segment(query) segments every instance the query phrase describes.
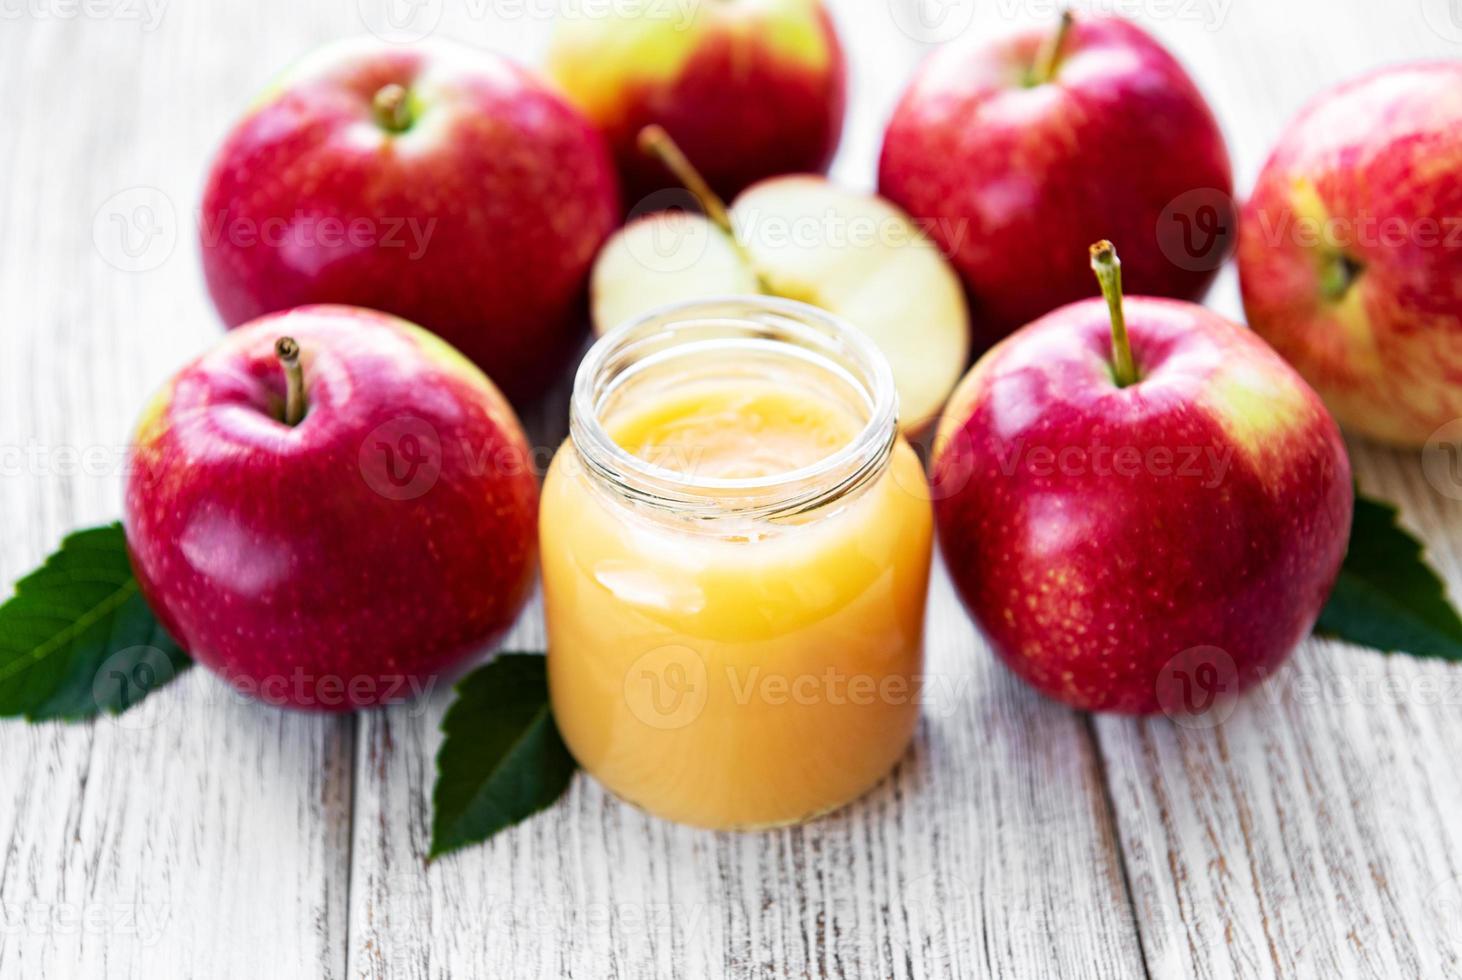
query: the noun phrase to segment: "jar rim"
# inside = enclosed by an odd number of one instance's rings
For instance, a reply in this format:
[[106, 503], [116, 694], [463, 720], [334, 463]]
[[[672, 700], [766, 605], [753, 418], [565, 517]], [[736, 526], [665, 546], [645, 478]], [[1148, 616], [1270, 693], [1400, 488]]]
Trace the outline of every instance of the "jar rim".
[[[634, 500], [692, 516], [781, 517], [814, 509], [862, 485], [886, 467], [898, 435], [898, 400], [891, 369], [882, 352], [866, 335], [836, 315], [796, 300], [756, 295], [729, 295], [662, 305], [614, 328], [595, 341], [577, 369], [571, 398], [570, 433], [573, 444], [591, 472]], [[627, 451], [610, 436], [601, 417], [603, 403], [627, 368], [685, 342], [683, 334], [719, 324], [744, 330], [745, 338], [728, 337], [719, 342], [729, 349], [753, 347], [811, 361], [853, 383], [867, 401], [867, 421], [849, 442], [809, 465], [763, 477], [737, 478], [703, 477], [656, 464]]]

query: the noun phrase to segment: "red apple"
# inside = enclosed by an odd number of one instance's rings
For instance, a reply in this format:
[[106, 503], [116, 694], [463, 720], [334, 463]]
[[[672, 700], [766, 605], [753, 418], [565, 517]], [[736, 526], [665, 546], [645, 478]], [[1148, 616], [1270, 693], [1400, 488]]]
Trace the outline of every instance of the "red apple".
[[272, 703], [324, 711], [403, 701], [511, 625], [530, 590], [535, 565], [537, 488], [527, 444], [513, 411], [490, 381], [457, 351], [420, 328], [373, 310], [317, 305], [265, 317], [240, 328], [173, 378], [145, 411], [135, 435], [125, 497], [125, 533], [142, 592], [161, 620], [192, 656], [240, 688]]
[[[1270, 674], [1311, 629], [1333, 585], [1346, 550], [1352, 503], [1351, 469], [1337, 427], [1318, 397], [1288, 365], [1252, 333], [1194, 304], [1158, 298], [1120, 298], [1120, 284], [1107, 280], [1116, 315], [1098, 298], [1069, 305], [1027, 326], [988, 351], [955, 390], [935, 440], [932, 480], [942, 550], [961, 597], [998, 655], [1023, 679], [1053, 698], [1083, 709], [1132, 713], [1185, 711], [1171, 684], [1198, 684], [1195, 700], [1235, 694]], [[1113, 277], [1104, 252], [1092, 247], [1105, 277]]]
[[1202, 297], [1223, 259], [1234, 228], [1231, 169], [1224, 141], [1210, 109], [1179, 63], [1150, 36], [1122, 19], [1067, 15], [1057, 29], [1017, 34], [989, 45], [940, 49], [921, 67], [888, 125], [880, 163], [879, 190], [923, 225], [951, 258], [971, 294], [976, 329], [988, 344], [1051, 309], [1090, 295], [1090, 280], [1084, 257], [1088, 243], [1106, 234], [1123, 243], [1127, 276], [1135, 293], [1190, 299]]
[[405, 48], [361, 40], [328, 45], [286, 73], [231, 131], [217, 155], [203, 195], [201, 232], [204, 270], [214, 302], [230, 327], [270, 312], [308, 303], [343, 303], [380, 309], [424, 325], [458, 348], [520, 399], [535, 395], [571, 353], [583, 329], [583, 293], [593, 255], [618, 221], [619, 199], [608, 147], [584, 118], [530, 74], [492, 54], [444, 44]]
[[1338, 86], [1315, 99], [1288, 128], [1269, 159], [1243, 212], [1238, 257], [1245, 306], [1249, 323], [1313, 384], [1342, 424], [1360, 434], [1406, 446], [1421, 446], [1440, 427], [1462, 417], [1462, 96], [1462, 61], [1392, 67]]
[[845, 105], [845, 63], [833, 24], [820, 0], [717, 0], [684, 8], [654, 0], [625, 0], [603, 16], [562, 18], [556, 25], [549, 56], [549, 71], [568, 95], [609, 136], [631, 205], [658, 189], [675, 186], [674, 176], [637, 150], [637, 136], [646, 125], [659, 124], [673, 137], [716, 192], [727, 199], [761, 178], [787, 173], [825, 172], [840, 141]]

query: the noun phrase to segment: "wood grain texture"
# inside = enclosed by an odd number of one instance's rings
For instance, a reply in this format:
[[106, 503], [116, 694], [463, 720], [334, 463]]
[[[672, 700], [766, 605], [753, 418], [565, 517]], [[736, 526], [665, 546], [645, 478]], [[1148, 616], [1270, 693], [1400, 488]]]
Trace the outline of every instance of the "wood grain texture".
[[[1309, 641], [1289, 668], [1212, 731], [1156, 720], [1088, 719], [1037, 697], [994, 664], [939, 569], [928, 618], [932, 696], [914, 746], [893, 777], [856, 805], [809, 826], [748, 835], [695, 832], [644, 816], [580, 775], [564, 802], [486, 844], [427, 866], [430, 795], [445, 688], [420, 703], [343, 720], [286, 714], [239, 701], [198, 670], [131, 715], [83, 726], [0, 724], [0, 977], [521, 977], [1462, 976], [1462, 670]], [[381, 24], [387, 0], [265, 1], [242, 6], [187, 4], [117, 7], [112, 16], [50, 17], [44, 4], [0, 23], [0, 79], [10, 93], [0, 169], [0, 579], [13, 581], [73, 527], [116, 517], [121, 446], [149, 391], [220, 332], [198, 275], [195, 207], [210, 151], [249, 97], [282, 66], [319, 43]], [[1445, 29], [1443, 2], [1131, 2], [1123, 5], [1175, 48], [1211, 99], [1229, 137], [1240, 187], [1247, 187], [1285, 121], [1319, 87], [1380, 62], [1462, 53]], [[843, 0], [834, 6], [854, 70], [848, 128], [834, 176], [871, 189], [883, 123], [915, 62], [936, 42], [967, 40], [1054, 17], [1055, 5], [1037, 0]], [[1422, 478], [1416, 456], [1354, 446], [1362, 487], [1402, 504], [1405, 519], [1427, 539], [1456, 596], [1462, 593], [1462, 503]], [[467, 1], [426, 6], [435, 33], [538, 60], [555, 3]], [[545, 451], [563, 435], [562, 396], [527, 419]], [[542, 649], [542, 615], [535, 602], [504, 646]], [[1239, 315], [1232, 268], [1213, 292], [1212, 305]]]

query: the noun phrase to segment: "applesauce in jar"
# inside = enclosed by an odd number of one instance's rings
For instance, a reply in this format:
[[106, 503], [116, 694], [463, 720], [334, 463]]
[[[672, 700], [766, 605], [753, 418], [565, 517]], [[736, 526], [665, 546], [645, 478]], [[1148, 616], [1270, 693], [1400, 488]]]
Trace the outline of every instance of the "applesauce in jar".
[[917, 722], [924, 613], [931, 557], [932, 515], [920, 460], [898, 433], [896, 398], [888, 365], [866, 337], [819, 310], [797, 303], [758, 297], [696, 302], [662, 310], [605, 335], [583, 360], [574, 387], [569, 438], [555, 456], [543, 486], [540, 534], [552, 707], [565, 741], [581, 764], [615, 794], [662, 817], [710, 828], [752, 828], [806, 820], [854, 799], [878, 782], [903, 754]]

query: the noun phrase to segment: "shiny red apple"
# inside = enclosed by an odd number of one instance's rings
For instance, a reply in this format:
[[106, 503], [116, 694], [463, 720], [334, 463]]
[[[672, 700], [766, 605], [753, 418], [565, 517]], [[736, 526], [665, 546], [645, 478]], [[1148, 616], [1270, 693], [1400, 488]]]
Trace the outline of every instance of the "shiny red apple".
[[1126, 275], [1134, 293], [1196, 300], [1206, 291], [1235, 232], [1230, 162], [1220, 130], [1207, 104], [1179, 63], [1154, 39], [1124, 19], [1076, 15], [1047, 30], [1021, 33], [988, 44], [942, 48], [926, 61], [903, 96], [888, 126], [880, 163], [879, 190], [920, 222], [951, 258], [969, 290], [976, 330], [988, 344], [1052, 309], [1090, 295], [1090, 275], [1084, 259], [1088, 243], [1106, 235], [1122, 243]]
[[1342, 424], [1358, 433], [1405, 446], [1422, 446], [1439, 429], [1462, 417], [1462, 61], [1393, 66], [1341, 85], [1317, 97], [1287, 129], [1261, 173], [1242, 218], [1238, 258], [1248, 322], [1313, 384]]
[[549, 71], [568, 95], [605, 133], [613, 147], [631, 208], [657, 190], [677, 186], [676, 177], [637, 149], [638, 133], [655, 123], [666, 130], [720, 196], [729, 199], [754, 182], [779, 174], [825, 172], [839, 144], [845, 108], [846, 66], [834, 26], [821, 0], [717, 0], [685, 6], [651, 0], [625, 0], [600, 17], [566, 16], [556, 24], [548, 59]]
[[203, 265], [211, 295], [230, 327], [270, 312], [309, 303], [343, 303], [389, 311], [432, 330], [472, 359], [518, 400], [534, 396], [567, 359], [583, 330], [583, 291], [594, 255], [620, 216], [617, 184], [606, 144], [585, 118], [528, 72], [490, 53], [440, 43], [408, 48], [362, 40], [328, 45], [294, 67], [260, 98], [223, 141], [207, 181], [201, 215]]
[[147, 409], [134, 436], [125, 496], [125, 530], [135, 572], [150, 607], [190, 654], [240, 689], [271, 703], [318, 710], [341, 710], [400, 701], [421, 692], [512, 624], [529, 592], [535, 568], [537, 485], [523, 431], [503, 396], [477, 368], [433, 334], [380, 312], [341, 306], [312, 306], [265, 317], [240, 328], [172, 378]]
[[[1098, 298], [1069, 305], [1032, 323], [997, 345], [978, 362], [953, 394], [935, 441], [932, 477], [942, 552], [961, 597], [996, 652], [1013, 671], [1043, 693], [1084, 710], [1186, 714], [1210, 699], [1230, 697], [1271, 674], [1310, 630], [1328, 596], [1346, 551], [1353, 498], [1350, 466], [1336, 424], [1308, 385], [1256, 335], [1198, 306], [1159, 298], [1120, 298], [1120, 282], [1109, 282], [1116, 315]], [[1109, 280], [1115, 272], [1103, 250], [1096, 260]]]

